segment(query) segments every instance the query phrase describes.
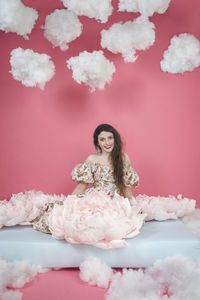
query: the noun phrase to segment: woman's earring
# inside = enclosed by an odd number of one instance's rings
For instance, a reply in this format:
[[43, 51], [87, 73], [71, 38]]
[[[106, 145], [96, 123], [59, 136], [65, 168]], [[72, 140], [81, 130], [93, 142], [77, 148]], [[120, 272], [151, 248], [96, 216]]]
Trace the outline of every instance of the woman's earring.
[[102, 152], [101, 151], [100, 147], [98, 145], [97, 148], [96, 148], [98, 153]]

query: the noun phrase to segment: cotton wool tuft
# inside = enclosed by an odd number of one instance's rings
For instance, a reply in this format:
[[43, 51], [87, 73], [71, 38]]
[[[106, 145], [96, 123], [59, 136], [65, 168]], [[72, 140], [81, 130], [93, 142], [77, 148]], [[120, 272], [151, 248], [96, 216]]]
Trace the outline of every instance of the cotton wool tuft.
[[103, 263], [97, 258], [93, 257], [89, 257], [89, 258], [85, 260], [81, 263], [79, 267], [80, 269], [80, 279], [84, 281], [91, 285], [96, 285], [100, 287], [107, 288], [110, 280], [111, 280], [113, 274], [113, 270], [110, 267]]
[[115, 71], [115, 67], [113, 63], [106, 59], [102, 51], [94, 51], [91, 53], [84, 51], [79, 54], [79, 56], [73, 57], [66, 61], [67, 63], [67, 67], [72, 70], [74, 80], [81, 85], [82, 81], [86, 85], [90, 87], [91, 93], [97, 89], [103, 90], [106, 83], [110, 83], [112, 79], [112, 76]]
[[140, 12], [144, 17], [148, 17], [153, 15], [156, 12], [160, 14], [161, 14], [165, 13], [168, 8], [169, 4], [171, 0], [119, 0], [118, 6], [118, 10], [120, 11], [135, 12]]
[[34, 9], [26, 6], [20, 1], [22, 0], [0, 0], [0, 30], [2, 30], [6, 32], [6, 33], [11, 32], [17, 33], [17, 34], [22, 36], [26, 39], [28, 39], [28, 34], [30, 34], [33, 28], [38, 17], [38, 12]]
[[108, 30], [101, 30], [101, 44], [102, 48], [106, 48], [113, 53], [121, 53], [123, 57], [125, 62], [134, 62], [137, 58], [136, 54], [136, 50], [143, 50], [147, 49], [152, 46], [155, 40], [155, 33], [154, 29], [155, 27], [153, 23], [147, 20], [145, 20], [141, 17], [139, 17], [133, 21], [129, 21], [124, 23], [116, 23], [111, 26]]
[[200, 288], [199, 284], [200, 280], [200, 265], [192, 260], [188, 257], [182, 255], [178, 255], [173, 257], [168, 257], [163, 260], [159, 260], [155, 262], [154, 266], [148, 269], [148, 273], [160, 284], [163, 289], [167, 286], [169, 294], [173, 296], [169, 299], [178, 300], [198, 300], [200, 293]]
[[145, 273], [142, 269], [137, 270], [129, 269], [123, 269], [123, 273], [117, 272], [113, 277], [111, 282], [110, 287], [106, 295], [106, 300], [120, 300], [124, 299], [129, 300], [139, 300], [137, 299], [146, 300], [161, 300], [160, 296], [160, 292], [159, 285], [150, 275]]
[[31, 265], [25, 261], [21, 261], [7, 262], [4, 259], [3, 261], [0, 257], [0, 299], [5, 300], [21, 300], [22, 298], [22, 294], [20, 291], [16, 290], [12, 290], [13, 287], [14, 289], [23, 287], [25, 283], [32, 281], [37, 274], [37, 273], [42, 272], [46, 272], [47, 270], [48, 269], [43, 269], [39, 266]]
[[96, 0], [86, 0], [82, 1], [78, 0], [61, 0], [63, 3], [65, 7], [72, 11], [76, 14], [82, 16], [86, 16], [90, 18], [94, 18], [98, 20], [102, 23], [103, 23], [107, 22], [108, 18], [112, 13], [113, 8], [111, 4], [111, 0], [100, 0], [102, 1]]
[[81, 35], [82, 31], [82, 25], [78, 18], [73, 12], [69, 11], [66, 9], [56, 9], [56, 10], [46, 17], [44, 28], [44, 35], [53, 45], [55, 47], [59, 46], [62, 51], [64, 51], [68, 49], [68, 43], [69, 43], [74, 40]]
[[[118, 272], [113, 275], [109, 290], [106, 295], [106, 300], [119, 300], [123, 299], [130, 300], [169, 300], [199, 300], [200, 290], [200, 262], [195, 262], [186, 256], [180, 255], [172, 257], [168, 257], [163, 260], [157, 260], [152, 267], [150, 267], [144, 270], [140, 269], [138, 270], [124, 269], [122, 274]], [[165, 294], [166, 290], [168, 291], [170, 298]]]
[[31, 87], [37, 86], [43, 90], [45, 85], [53, 76], [55, 72], [55, 68], [54, 64], [51, 60], [50, 56], [46, 54], [41, 54], [37, 53], [30, 49], [25, 50], [19, 47], [11, 51], [11, 56], [10, 60], [11, 68], [11, 73], [14, 79], [21, 82], [24, 86]]
[[161, 67], [161, 69], [165, 72], [173, 73], [174, 74], [179, 73], [183, 73], [186, 71], [193, 71], [195, 68], [200, 66], [200, 41], [194, 36], [190, 34], [184, 33], [177, 36], [175, 35], [171, 40], [168, 48], [165, 52], [164, 50], [163, 59], [160, 63]]

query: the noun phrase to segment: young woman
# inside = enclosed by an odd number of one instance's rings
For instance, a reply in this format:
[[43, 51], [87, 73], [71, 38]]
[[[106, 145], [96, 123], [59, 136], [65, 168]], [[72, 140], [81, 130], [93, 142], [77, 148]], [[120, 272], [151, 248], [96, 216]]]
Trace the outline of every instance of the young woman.
[[[77, 236], [79, 235], [78, 240], [83, 243], [87, 243], [87, 232], [90, 232], [88, 236], [92, 236], [90, 230], [95, 234], [90, 242], [94, 245], [104, 247], [114, 247], [113, 242], [96, 243], [97, 235], [107, 235], [104, 224], [108, 223], [107, 227], [111, 227], [110, 232], [113, 230], [114, 235], [118, 237], [118, 241], [115, 246], [119, 247], [126, 245], [121, 240], [121, 236], [126, 236], [128, 231], [131, 237], [139, 233], [139, 230], [143, 224], [145, 214], [141, 215], [140, 209], [136, 207], [133, 211], [130, 206], [132, 197], [131, 187], [137, 186], [139, 182], [139, 178], [135, 170], [131, 167], [128, 155], [122, 152], [122, 145], [121, 138], [117, 130], [110, 125], [106, 124], [101, 124], [95, 129], [93, 137], [95, 146], [97, 150], [96, 154], [89, 155], [85, 162], [78, 164], [73, 170], [71, 175], [73, 180], [78, 183], [74, 190], [64, 203], [60, 202], [55, 202], [44, 207], [42, 213], [32, 222], [35, 229], [52, 234], [58, 237], [55, 224], [61, 214], [66, 216], [64, 223], [66, 223], [66, 219], [70, 217], [70, 222], [75, 223], [79, 232], [74, 232], [77, 241]], [[119, 235], [114, 232], [119, 227], [123, 228], [123, 234]], [[121, 216], [123, 220], [121, 226], [118, 222], [116, 215]], [[94, 225], [93, 218], [99, 218], [99, 226]], [[84, 227], [84, 232], [85, 238], [80, 234], [80, 227]], [[68, 238], [67, 234], [64, 235], [66, 240], [72, 242], [72, 238]], [[73, 212], [78, 209], [77, 215]], [[72, 210], [74, 217], [70, 215]], [[104, 219], [104, 213], [108, 216]], [[80, 223], [84, 220], [84, 225]], [[65, 225], [65, 230], [69, 229]], [[101, 231], [101, 234], [97, 233]]]
[[[97, 150], [97, 154], [89, 155], [85, 162], [77, 165], [72, 172], [72, 179], [76, 181], [78, 184], [72, 194], [79, 195], [92, 191], [100, 191], [105, 193], [112, 198], [116, 192], [127, 198], [131, 200], [132, 196], [131, 187], [136, 187], [139, 182], [139, 178], [135, 170], [132, 169], [128, 155], [122, 152], [122, 144], [120, 135], [115, 128], [110, 125], [106, 124], [101, 124], [95, 129], [93, 137], [94, 139], [94, 144]], [[87, 189], [88, 184], [92, 184], [91, 188]]]

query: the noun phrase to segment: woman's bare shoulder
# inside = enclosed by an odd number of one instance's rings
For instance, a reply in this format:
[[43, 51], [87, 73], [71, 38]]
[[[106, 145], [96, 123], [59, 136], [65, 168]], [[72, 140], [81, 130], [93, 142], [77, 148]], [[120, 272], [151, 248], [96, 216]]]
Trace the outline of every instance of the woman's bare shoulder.
[[129, 154], [123, 153], [122, 156], [123, 156], [123, 160], [126, 165], [130, 165], [130, 159], [128, 155]]

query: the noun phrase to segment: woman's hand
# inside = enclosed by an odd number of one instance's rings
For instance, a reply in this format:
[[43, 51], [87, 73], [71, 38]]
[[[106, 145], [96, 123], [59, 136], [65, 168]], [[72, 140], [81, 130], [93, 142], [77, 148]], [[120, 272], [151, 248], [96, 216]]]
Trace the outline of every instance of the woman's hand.
[[79, 182], [76, 187], [72, 193], [72, 195], [78, 195], [82, 193], [86, 190], [88, 184], [84, 182]]

